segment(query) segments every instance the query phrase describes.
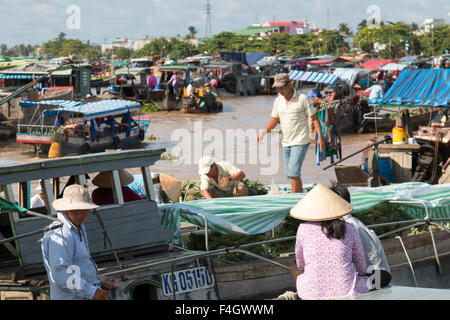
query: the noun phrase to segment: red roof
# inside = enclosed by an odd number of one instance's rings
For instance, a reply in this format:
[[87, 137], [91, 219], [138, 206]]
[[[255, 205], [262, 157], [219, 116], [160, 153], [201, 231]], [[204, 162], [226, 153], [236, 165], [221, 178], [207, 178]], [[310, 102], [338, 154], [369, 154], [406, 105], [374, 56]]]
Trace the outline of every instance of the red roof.
[[293, 25], [304, 25], [304, 22], [302, 21], [297, 21], [281, 22], [275, 22], [269, 21], [271, 22], [267, 22], [271, 25], [269, 26], [276, 26]]
[[393, 62], [397, 62], [397, 60], [393, 59], [379, 59], [377, 60], [369, 60], [361, 64], [360, 67], [361, 67], [368, 70], [372, 70], [376, 71], [377, 70], [381, 67], [389, 63]]

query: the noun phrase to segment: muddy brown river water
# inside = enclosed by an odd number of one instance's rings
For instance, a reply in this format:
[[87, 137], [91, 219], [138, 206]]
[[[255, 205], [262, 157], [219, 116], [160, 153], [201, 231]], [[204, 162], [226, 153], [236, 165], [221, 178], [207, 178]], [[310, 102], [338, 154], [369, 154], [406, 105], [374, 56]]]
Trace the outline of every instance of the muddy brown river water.
[[[264, 183], [287, 184], [291, 182], [285, 177], [281, 148], [278, 134], [268, 135], [260, 146], [256, 142], [256, 136], [266, 125], [269, 120], [275, 96], [250, 96], [246, 97], [223, 97], [224, 108], [223, 112], [215, 114], [186, 114], [178, 112], [159, 112], [150, 114], [151, 122], [145, 137], [157, 137], [154, 141], [147, 140], [137, 148], [166, 148], [163, 159], [159, 160], [150, 168], [154, 172], [162, 172], [181, 179], [198, 179], [198, 160], [202, 155], [211, 154], [218, 160], [229, 160], [245, 172], [249, 179], [258, 180]], [[303, 183], [321, 183], [328, 184], [332, 180], [336, 180], [334, 169], [321, 170], [330, 163], [329, 158], [317, 166], [315, 160], [314, 145], [311, 143], [302, 168], [302, 175]], [[29, 161], [43, 159], [34, 155], [32, 146], [2, 141], [0, 158], [18, 161]], [[343, 135], [343, 156], [348, 155], [367, 145], [373, 134], [354, 135]], [[361, 153], [343, 162], [349, 164], [361, 164]], [[235, 140], [229, 138], [236, 136]]]

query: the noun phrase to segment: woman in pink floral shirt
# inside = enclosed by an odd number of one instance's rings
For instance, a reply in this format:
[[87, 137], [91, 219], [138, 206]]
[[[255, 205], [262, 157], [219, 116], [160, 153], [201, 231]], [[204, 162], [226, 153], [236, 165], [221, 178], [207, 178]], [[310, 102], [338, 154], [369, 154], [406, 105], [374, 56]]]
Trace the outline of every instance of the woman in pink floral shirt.
[[291, 211], [291, 216], [308, 222], [301, 223], [298, 229], [295, 250], [297, 268], [305, 272], [297, 277], [297, 292], [299, 297], [303, 299], [334, 299], [364, 293], [370, 290], [367, 277], [362, 275], [366, 274], [366, 263], [361, 239], [357, 230], [352, 224], [346, 222], [339, 218], [353, 211], [351, 205], [324, 186], [319, 184], [306, 195]]

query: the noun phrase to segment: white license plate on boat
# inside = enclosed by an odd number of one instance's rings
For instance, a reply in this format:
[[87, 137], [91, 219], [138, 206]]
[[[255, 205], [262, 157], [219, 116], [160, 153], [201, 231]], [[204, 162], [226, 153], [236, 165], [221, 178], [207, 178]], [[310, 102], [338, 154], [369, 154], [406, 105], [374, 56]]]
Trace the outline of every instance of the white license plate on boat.
[[[214, 277], [209, 273], [207, 268], [203, 267], [188, 269], [174, 272], [174, 281], [175, 293], [179, 294], [202, 289], [210, 288], [214, 286]], [[171, 273], [166, 273], [161, 275], [163, 287], [163, 292], [165, 296], [169, 296], [173, 295], [172, 281], [172, 277]]]

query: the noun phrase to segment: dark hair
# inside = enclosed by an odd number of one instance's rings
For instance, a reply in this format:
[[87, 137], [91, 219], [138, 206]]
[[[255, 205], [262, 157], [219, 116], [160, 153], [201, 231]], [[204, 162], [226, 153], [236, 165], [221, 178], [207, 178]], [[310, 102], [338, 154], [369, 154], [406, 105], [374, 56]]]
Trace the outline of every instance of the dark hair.
[[350, 203], [351, 202], [350, 195], [350, 194], [347, 188], [340, 184], [336, 182], [333, 182], [331, 187], [330, 188], [331, 192], [332, 191], [345, 200]]
[[321, 224], [321, 228], [322, 230], [329, 239], [336, 238], [334, 239], [339, 239], [344, 238], [346, 229], [345, 226], [345, 221], [341, 219], [333, 219], [335, 220], [322, 221]]

